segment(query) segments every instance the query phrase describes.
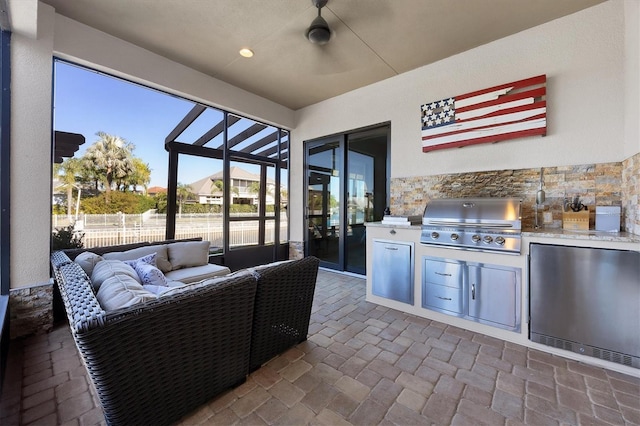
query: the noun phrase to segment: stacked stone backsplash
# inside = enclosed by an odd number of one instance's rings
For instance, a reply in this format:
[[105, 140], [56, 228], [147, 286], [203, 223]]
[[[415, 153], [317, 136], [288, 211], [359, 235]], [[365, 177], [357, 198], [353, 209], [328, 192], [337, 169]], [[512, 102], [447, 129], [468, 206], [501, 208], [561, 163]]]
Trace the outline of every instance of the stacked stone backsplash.
[[11, 339], [35, 334], [39, 334], [50, 331], [53, 326], [53, 283], [25, 287], [11, 290], [9, 299], [10, 311], [10, 334]]
[[[546, 194], [546, 201], [539, 208], [538, 224], [543, 224], [543, 211], [551, 213], [553, 222], [543, 226], [560, 228], [562, 224], [562, 213], [565, 199], [579, 196], [582, 203], [588, 206], [591, 213], [591, 227], [595, 226], [595, 205], [622, 206], [622, 223], [625, 229], [631, 232], [638, 229], [638, 184], [637, 179], [640, 160], [637, 155], [624, 162], [548, 167], [543, 168], [543, 188]], [[391, 214], [417, 215], [422, 214], [426, 205], [431, 199], [461, 197], [516, 197], [522, 200], [521, 218], [523, 229], [533, 228], [535, 221], [535, 210], [536, 194], [540, 186], [540, 168], [528, 169], [489, 171], [391, 179]], [[629, 182], [623, 185], [623, 174]], [[631, 214], [631, 218], [625, 219], [625, 214]]]
[[640, 209], [639, 205], [640, 201], [640, 153], [638, 153], [622, 162], [622, 199], [623, 201], [622, 208], [625, 213], [624, 218], [624, 229], [634, 234], [640, 235]]

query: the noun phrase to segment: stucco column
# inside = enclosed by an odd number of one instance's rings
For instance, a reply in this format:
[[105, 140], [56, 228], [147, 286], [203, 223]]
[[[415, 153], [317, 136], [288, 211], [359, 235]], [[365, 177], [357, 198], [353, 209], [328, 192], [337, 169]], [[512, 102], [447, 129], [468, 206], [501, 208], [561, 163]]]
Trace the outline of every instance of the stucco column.
[[45, 331], [52, 327], [52, 285], [50, 281], [49, 264], [51, 211], [52, 66], [55, 16], [53, 8], [35, 0], [12, 0], [9, 4], [12, 27], [11, 56], [12, 77], [11, 86], [11, 196], [10, 211], [11, 217], [10, 250], [11, 286], [10, 299], [11, 337]]

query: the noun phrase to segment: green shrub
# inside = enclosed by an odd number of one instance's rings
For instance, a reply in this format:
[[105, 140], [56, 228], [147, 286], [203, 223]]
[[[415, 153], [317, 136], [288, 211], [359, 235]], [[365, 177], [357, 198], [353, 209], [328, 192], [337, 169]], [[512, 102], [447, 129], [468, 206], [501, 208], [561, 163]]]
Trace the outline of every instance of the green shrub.
[[83, 244], [82, 239], [84, 236], [84, 234], [74, 230], [74, 225], [68, 225], [70, 226], [60, 228], [56, 228], [52, 233], [51, 241], [51, 245], [53, 250], [60, 250], [70, 248], [83, 248]]
[[111, 191], [110, 196], [110, 203], [106, 203], [106, 194], [103, 193], [93, 197], [86, 198], [81, 200], [81, 207], [83, 212], [87, 214], [114, 214], [120, 212], [127, 214], [140, 214], [152, 209], [156, 208], [156, 200], [151, 197], [130, 192]]

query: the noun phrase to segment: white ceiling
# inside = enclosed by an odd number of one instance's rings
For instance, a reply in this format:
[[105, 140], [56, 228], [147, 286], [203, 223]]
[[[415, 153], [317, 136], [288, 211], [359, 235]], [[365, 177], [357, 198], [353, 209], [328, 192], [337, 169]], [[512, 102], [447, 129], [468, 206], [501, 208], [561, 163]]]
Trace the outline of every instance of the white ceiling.
[[[41, 0], [55, 8], [56, 12], [202, 72], [295, 110], [352, 90], [442, 59], [597, 4], [606, 0], [330, 0], [321, 13], [335, 34], [325, 46], [312, 45], [304, 36], [305, 31], [318, 12], [309, 0]], [[242, 58], [237, 52], [243, 47], [249, 47], [256, 53], [252, 59]]]

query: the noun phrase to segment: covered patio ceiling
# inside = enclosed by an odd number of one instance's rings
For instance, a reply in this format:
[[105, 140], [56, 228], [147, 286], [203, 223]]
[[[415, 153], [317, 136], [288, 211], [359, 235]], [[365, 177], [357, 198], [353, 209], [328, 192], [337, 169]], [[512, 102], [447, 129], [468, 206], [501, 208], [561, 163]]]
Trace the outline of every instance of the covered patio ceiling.
[[[333, 32], [330, 41], [324, 45], [315, 45], [305, 38], [305, 32], [318, 13], [310, 0], [283, 0], [271, 1], [249, 0], [40, 0], [54, 7], [57, 13], [220, 80], [295, 110], [443, 59], [593, 6], [606, 0], [329, 0], [321, 13]], [[240, 48], [250, 48], [255, 54], [250, 60], [239, 55]]]

